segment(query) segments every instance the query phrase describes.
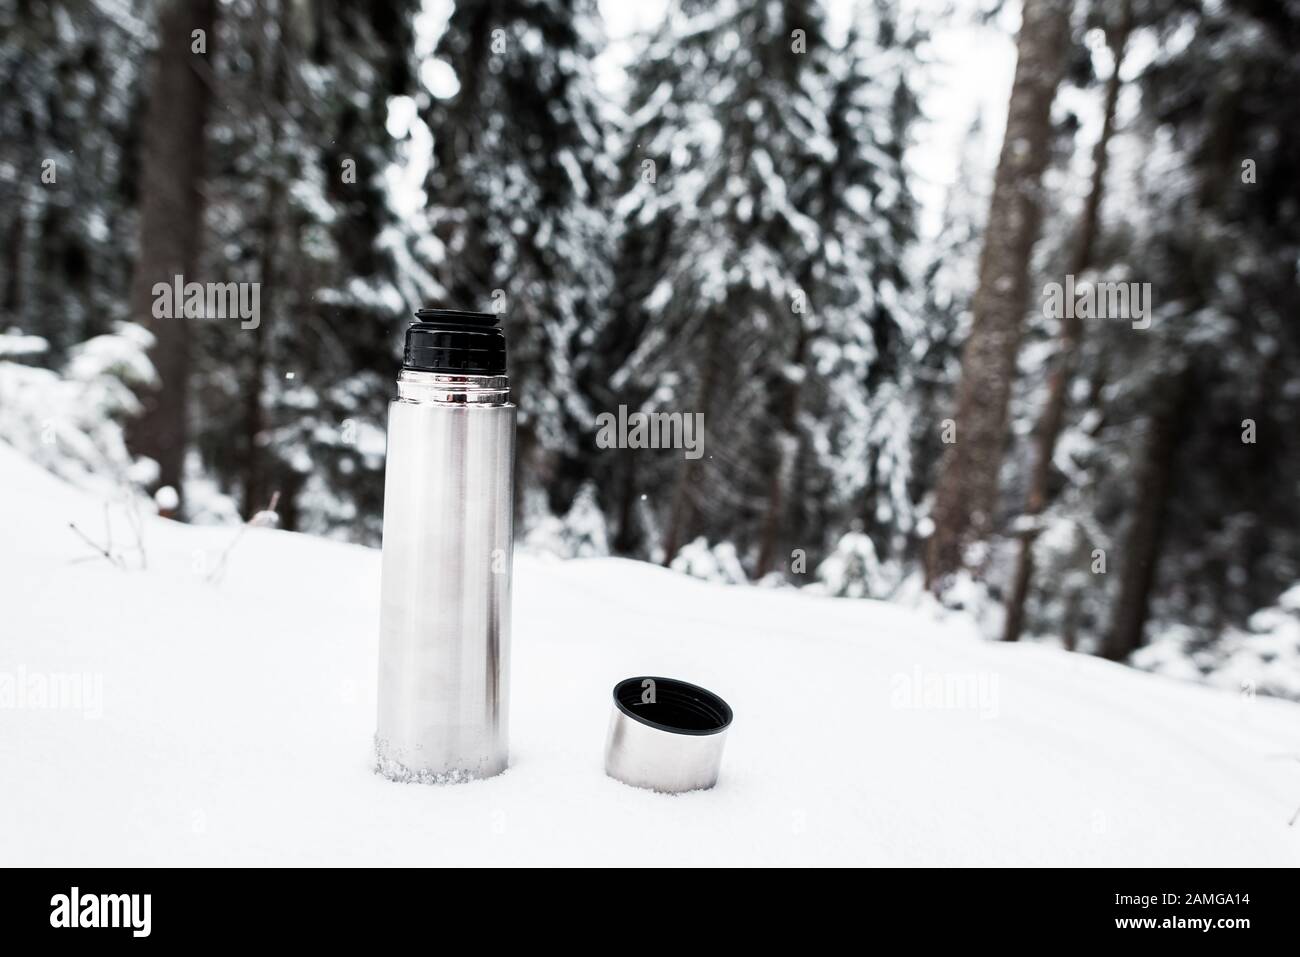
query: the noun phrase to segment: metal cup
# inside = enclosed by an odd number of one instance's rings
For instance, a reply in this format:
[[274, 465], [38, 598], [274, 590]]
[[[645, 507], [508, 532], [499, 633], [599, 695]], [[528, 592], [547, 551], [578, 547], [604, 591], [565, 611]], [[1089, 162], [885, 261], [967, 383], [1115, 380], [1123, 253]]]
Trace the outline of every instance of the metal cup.
[[656, 677], [635, 677], [619, 682], [613, 690], [614, 708], [606, 744], [605, 765], [607, 775], [632, 786], [667, 793], [675, 793], [712, 788], [718, 779], [726, 734], [733, 717], [731, 708], [720, 697], [698, 686], [675, 679]]

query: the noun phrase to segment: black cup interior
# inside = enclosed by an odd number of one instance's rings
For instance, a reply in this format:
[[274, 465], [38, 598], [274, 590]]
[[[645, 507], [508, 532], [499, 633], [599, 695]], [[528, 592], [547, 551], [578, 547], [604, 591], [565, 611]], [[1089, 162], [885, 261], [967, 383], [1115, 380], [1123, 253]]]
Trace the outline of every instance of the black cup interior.
[[725, 701], [707, 690], [677, 679], [644, 676], [626, 679], [614, 688], [615, 703], [623, 713], [644, 724], [674, 733], [700, 735], [721, 732], [732, 722], [732, 711]]

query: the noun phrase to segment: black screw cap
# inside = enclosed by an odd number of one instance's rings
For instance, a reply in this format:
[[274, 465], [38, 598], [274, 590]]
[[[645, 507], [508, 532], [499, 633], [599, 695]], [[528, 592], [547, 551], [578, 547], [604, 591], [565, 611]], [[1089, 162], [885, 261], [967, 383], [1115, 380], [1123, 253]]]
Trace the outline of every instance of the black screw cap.
[[497, 314], [451, 309], [422, 308], [416, 312], [416, 321], [407, 329], [403, 365], [407, 370], [469, 375], [506, 375], [506, 346], [504, 333], [498, 326]]

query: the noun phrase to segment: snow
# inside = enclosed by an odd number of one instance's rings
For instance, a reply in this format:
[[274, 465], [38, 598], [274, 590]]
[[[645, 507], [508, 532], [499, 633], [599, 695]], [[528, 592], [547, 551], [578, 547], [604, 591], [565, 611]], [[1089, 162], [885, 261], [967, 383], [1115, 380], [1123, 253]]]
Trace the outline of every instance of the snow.
[[[1039, 646], [979, 642], [960, 618], [881, 603], [701, 582], [662, 568], [618, 559], [556, 560], [521, 554], [516, 563], [511, 769], [496, 779], [448, 787], [391, 784], [371, 773], [379, 562], [374, 550], [262, 528], [186, 527], [148, 515], [142, 532], [148, 563], [114, 567], [67, 529], [72, 520], [93, 538], [104, 523], [104, 503], [69, 487], [0, 442], [0, 780], [0, 863], [15, 865], [455, 864], [1300, 865], [1300, 829], [1286, 826], [1300, 799], [1300, 704], [1206, 688]], [[604, 777], [601, 754], [614, 682], [642, 672], [680, 676], [719, 692], [736, 710], [717, 789], [675, 797], [634, 790]], [[81, 675], [80, 694], [53, 710], [14, 684]], [[209, 572], [228, 548], [225, 570], [216, 584]]]
[[1252, 614], [1245, 628], [1230, 627], [1223, 632], [1219, 641], [1208, 644], [1192, 629], [1167, 628], [1152, 644], [1138, 650], [1131, 659], [1134, 665], [1157, 673], [1201, 680], [1219, 687], [1238, 690], [1247, 695], [1259, 693], [1300, 701], [1300, 585], [1296, 585], [1280, 596], [1276, 603]]
[[838, 597], [864, 598], [871, 596], [874, 589], [878, 595], [883, 591], [880, 584], [881, 573], [876, 551], [870, 537], [860, 531], [851, 531], [843, 534], [832, 553], [817, 567], [817, 577], [826, 594]]
[[178, 508], [180, 503], [179, 494], [173, 486], [166, 485], [157, 489], [154, 495], [154, 499], [155, 503], [160, 510], [169, 511], [173, 511]]
[[64, 373], [8, 360], [4, 356], [34, 356], [43, 352], [47, 344], [38, 337], [0, 332], [0, 440], [21, 449], [27, 456], [80, 485], [104, 490], [150, 481], [157, 463], [133, 460], [126, 448], [120, 421], [140, 408], [133, 386], [155, 382], [155, 372], [146, 355], [153, 336], [137, 324], [116, 323], [113, 332], [90, 338], [72, 348]]
[[532, 509], [525, 514], [525, 526], [529, 529], [525, 537], [526, 546], [533, 552], [567, 558], [607, 557], [610, 553], [606, 532], [607, 522], [599, 507], [595, 483], [587, 482], [579, 489], [566, 515], [562, 517], [550, 514], [542, 495], [535, 495]]
[[721, 542], [711, 547], [705, 537], [699, 537], [681, 548], [671, 562], [671, 567], [674, 572], [706, 581], [727, 584], [742, 584], [748, 580], [734, 545], [729, 542]]

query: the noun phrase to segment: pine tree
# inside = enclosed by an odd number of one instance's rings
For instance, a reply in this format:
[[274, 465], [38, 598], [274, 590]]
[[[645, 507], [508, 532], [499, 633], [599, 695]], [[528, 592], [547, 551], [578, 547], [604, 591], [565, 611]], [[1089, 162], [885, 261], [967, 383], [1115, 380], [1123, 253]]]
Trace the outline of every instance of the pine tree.
[[421, 303], [407, 300], [400, 291], [406, 283], [393, 242], [397, 223], [385, 187], [384, 171], [396, 158], [398, 145], [385, 130], [388, 99], [409, 92], [414, 78], [413, 23], [418, 4], [402, 0], [378, 4], [340, 0], [304, 8], [276, 0], [254, 10], [229, 12], [215, 64], [225, 107], [213, 117], [210, 223], [215, 240], [204, 267], [208, 276], [260, 284], [261, 323], [249, 329], [226, 323], [204, 324], [197, 393], [203, 424], [197, 439], [203, 467], [238, 496], [245, 516], [263, 508], [275, 492], [285, 527], [378, 541], [386, 408], [403, 318]]
[[115, 9], [111, 15], [98, 5], [62, 0], [40, 3], [0, 0], [0, 86], [5, 92], [0, 98], [0, 329], [13, 326], [44, 339], [50, 346], [41, 361], [60, 367], [75, 344], [108, 331], [129, 315], [127, 300], [135, 234], [137, 106], [151, 25], [132, 9]]
[[643, 291], [633, 322], [648, 330], [619, 374], [634, 380], [650, 411], [661, 408], [702, 413], [706, 431], [705, 458], [680, 464], [666, 510], [662, 560], [670, 561], [687, 539], [722, 532], [753, 541], [788, 434], [771, 443], [774, 396], [788, 394], [788, 358], [797, 347], [807, 294], [800, 286], [800, 268], [818, 242], [817, 225], [798, 207], [801, 175], [815, 155], [831, 156], [814, 62], [822, 41], [819, 9], [812, 3], [756, 8], [728, 3], [717, 5], [684, 4], [675, 10], [638, 64], [630, 150], [622, 166], [639, 174], [619, 203], [618, 217], [628, 223], [624, 248], [654, 250], [627, 283]]
[[847, 493], [845, 513], [834, 517], [834, 528], [861, 524], [882, 556], [897, 560], [916, 519], [909, 489], [916, 404], [914, 355], [923, 330], [917, 321], [918, 299], [906, 261], [916, 239], [915, 205], [904, 160], [919, 111], [911, 80], [917, 66], [916, 47], [925, 37], [915, 28], [902, 29], [886, 3], [875, 3], [870, 40], [849, 63], [849, 72], [838, 89], [853, 90], [844, 123], [832, 109], [832, 128], [855, 130], [837, 194], [844, 198], [828, 210], [829, 242], [838, 237], [843, 249], [842, 261], [826, 263], [828, 323], [818, 349], [823, 359], [837, 357], [826, 380], [826, 404], [818, 418], [840, 423], [838, 440], [832, 435], [832, 462], [827, 463], [833, 486]]
[[[618, 400], [640, 410], [685, 409], [706, 414], [706, 458], [674, 466], [640, 457], [635, 481], [627, 452], [618, 463], [619, 543], [639, 540], [626, 526], [637, 518], [637, 491], [673, 484], [670, 499], [656, 498], [664, 535], [658, 558], [669, 563], [683, 543], [698, 536], [734, 539], [755, 574], [766, 574], [790, 545], [819, 551], [826, 543], [827, 525], [860, 513], [879, 460], [866, 428], [880, 410], [865, 411], [866, 397], [888, 395], [901, 333], [902, 253], [911, 238], [911, 201], [902, 170], [902, 154], [915, 107], [905, 76], [910, 53], [893, 35], [883, 13], [842, 49], [832, 49], [823, 37], [821, 5], [810, 3], [767, 8], [682, 4], [637, 59], [618, 220], [626, 224], [619, 248], [614, 316], [607, 338], [620, 360], [610, 376]], [[847, 474], [855, 485], [836, 489]]]
[[[434, 154], [426, 185], [428, 204], [423, 228], [435, 240], [417, 249], [416, 258], [442, 288], [450, 306], [500, 312], [510, 344], [512, 389], [520, 408], [516, 463], [522, 500], [528, 489], [557, 489], [577, 453], [577, 438], [595, 420], [576, 385], [576, 364], [591, 345], [609, 290], [605, 199], [611, 174], [606, 149], [609, 122], [595, 85], [592, 62], [600, 42], [600, 26], [594, 0], [481, 0], [457, 5], [433, 56], [453, 73], [459, 88], [446, 97], [433, 97], [420, 111], [434, 138]], [[561, 510], [568, 502], [551, 501], [551, 508]]]
[[1298, 82], [1300, 15], [1287, 6], [1235, 2], [1196, 11], [1171, 4], [1158, 27], [1162, 36], [1186, 36], [1190, 42], [1168, 43], [1142, 75], [1141, 130], [1156, 147], [1143, 156], [1150, 180], [1135, 218], [1130, 270], [1149, 278], [1159, 298], [1149, 330], [1114, 329], [1125, 345], [1104, 368], [1120, 422], [1130, 410], [1142, 428], [1141, 468], [1119, 485], [1127, 519], [1116, 531], [1123, 536], [1118, 597], [1103, 649], [1109, 657], [1122, 658], [1144, 642], [1149, 619], [1189, 623], [1208, 637], [1271, 602], [1300, 575], [1297, 500], [1293, 490], [1300, 459], [1286, 436], [1300, 400], [1300, 333], [1294, 321], [1295, 254], [1300, 245], [1300, 187], [1293, 173], [1300, 155], [1300, 118], [1293, 100], [1277, 101], [1272, 94]]
[[[876, 5], [873, 18], [852, 31], [843, 50], [820, 50], [818, 80], [823, 83], [827, 134], [834, 151], [804, 159], [796, 201], [822, 232], [814, 250], [800, 259], [800, 286], [814, 306], [801, 314], [783, 384], [785, 392], [779, 416], [779, 466], [773, 475], [758, 559], [758, 574], [766, 573], [777, 543], [820, 546], [829, 526], [842, 528], [852, 519], [864, 524], [889, 548], [892, 534], [905, 534], [913, 521], [908, 486], [913, 407], [909, 401], [910, 345], [919, 331], [911, 324], [910, 280], [903, 259], [915, 237], [913, 201], [904, 167], [904, 155], [918, 110], [909, 82], [919, 33], [902, 34], [883, 3]], [[829, 498], [836, 511], [819, 514], [809, 507], [807, 494], [795, 495], [794, 523], [784, 524], [782, 490], [816, 488], [821, 509]]]

